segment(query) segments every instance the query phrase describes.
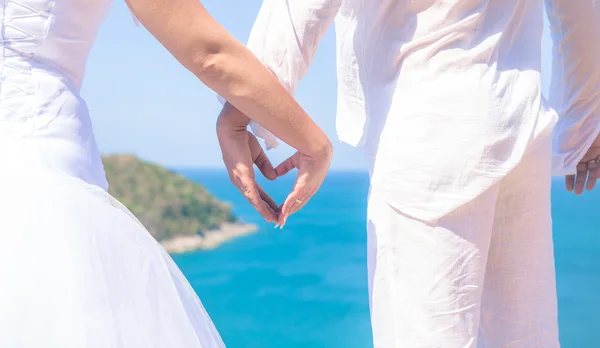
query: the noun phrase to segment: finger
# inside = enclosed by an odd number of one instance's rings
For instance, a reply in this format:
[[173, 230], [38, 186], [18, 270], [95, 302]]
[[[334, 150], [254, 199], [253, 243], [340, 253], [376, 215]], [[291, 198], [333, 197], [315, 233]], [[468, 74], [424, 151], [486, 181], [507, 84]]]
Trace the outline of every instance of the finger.
[[298, 158], [298, 153], [296, 153], [278, 165], [275, 169], [277, 176], [282, 176], [286, 174], [290, 171], [295, 168], [297, 168]]
[[248, 142], [251, 154], [252, 160], [264, 177], [270, 180], [274, 180], [278, 177], [272, 164], [266, 155], [262, 147], [256, 138], [253, 134], [249, 133]]
[[292, 215], [304, 208], [312, 197], [317, 191], [318, 190], [313, 190], [307, 194], [303, 197], [294, 200], [292, 203], [289, 211], [289, 215]]
[[[290, 197], [289, 195], [289, 200], [286, 199], [286, 203], [284, 203], [284, 208], [282, 207], [282, 213], [286, 219], [290, 216], [299, 211], [301, 206], [304, 206], [306, 201], [305, 199], [301, 199], [296, 195], [291, 195]], [[284, 214], [283, 212], [284, 210], [285, 212]]]
[[579, 163], [577, 166], [577, 170], [575, 182], [575, 194], [580, 195], [583, 193], [585, 184], [587, 177], [587, 163]]
[[567, 191], [571, 192], [574, 190], [575, 180], [575, 175], [568, 175], [565, 177], [566, 181], [565, 182]]
[[598, 165], [598, 160], [593, 160], [589, 162], [588, 163], [588, 179], [586, 188], [590, 191], [595, 187], [597, 179], [598, 179], [599, 172], [598, 168], [599, 164]]
[[303, 182], [301, 180], [300, 184], [295, 185], [293, 191], [294, 195], [293, 199], [290, 203], [289, 211], [287, 209], [288, 216], [293, 214], [297, 212], [303, 208], [318, 190], [319, 185], [307, 185], [303, 186]]
[[300, 209], [306, 205], [308, 201], [316, 191], [316, 189], [309, 189], [301, 183], [297, 183], [294, 187], [292, 191], [288, 196], [282, 206], [281, 211], [279, 222], [284, 225], [288, 217], [300, 210]]
[[302, 201], [298, 199], [298, 197], [297, 193], [293, 192], [288, 195], [288, 196], [285, 201], [282, 205], [280, 211], [278, 223], [280, 223], [282, 228], [286, 223], [288, 218], [292, 215], [292, 209], [295, 204], [299, 204], [297, 203]]
[[[296, 198], [296, 195], [292, 195], [288, 197], [288, 198], [282, 207], [280, 215], [278, 222], [283, 227], [286, 223], [288, 218], [292, 215], [296, 213], [300, 210], [305, 206], [316, 191], [306, 195], [305, 199]], [[283, 211], [285, 209], [286, 213], [284, 215]]]
[[270, 207], [261, 197], [258, 185], [253, 178], [247, 177], [240, 177], [239, 180], [240, 184], [239, 188], [243, 195], [249, 202], [260, 214], [267, 222], [273, 222], [277, 221], [277, 215]]
[[286, 217], [291, 215], [295, 213], [304, 207], [308, 202], [318, 191], [323, 182], [324, 178], [322, 178], [315, 183], [305, 184], [309, 181], [306, 176], [306, 173], [300, 173], [290, 195], [282, 207], [281, 211]]
[[262, 200], [269, 205], [270, 208], [276, 215], [279, 210], [279, 208], [276, 202], [258, 185], [259, 194]]

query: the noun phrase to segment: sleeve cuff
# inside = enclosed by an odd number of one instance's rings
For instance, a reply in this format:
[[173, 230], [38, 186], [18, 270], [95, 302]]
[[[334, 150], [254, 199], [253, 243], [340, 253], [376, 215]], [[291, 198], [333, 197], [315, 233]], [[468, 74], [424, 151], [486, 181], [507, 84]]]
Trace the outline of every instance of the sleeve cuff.
[[562, 132], [559, 128], [554, 135], [553, 143], [552, 176], [563, 176], [576, 174], [577, 169], [576, 168], [591, 146], [600, 134], [600, 122], [598, 122], [597, 126], [593, 131], [582, 134], [584, 132], [576, 132], [574, 133]]

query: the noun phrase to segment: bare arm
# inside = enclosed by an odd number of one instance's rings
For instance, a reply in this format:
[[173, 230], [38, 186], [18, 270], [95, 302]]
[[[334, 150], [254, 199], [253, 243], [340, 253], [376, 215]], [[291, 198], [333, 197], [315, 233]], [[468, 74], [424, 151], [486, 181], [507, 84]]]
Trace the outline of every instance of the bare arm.
[[549, 99], [552, 106], [558, 113], [560, 118], [554, 133], [555, 175], [575, 174], [576, 168], [600, 132], [600, 3], [594, 0], [545, 0], [547, 13], [551, 26], [551, 33], [553, 41], [553, 54], [552, 77]]
[[197, 0], [125, 0], [133, 13], [155, 38], [163, 44], [177, 60], [207, 85], [225, 98], [234, 106], [250, 118], [258, 122], [289, 144], [300, 151], [318, 157], [324, 153], [329, 154], [331, 146], [326, 136], [294, 100], [279, 82], [253, 54], [216, 22]]

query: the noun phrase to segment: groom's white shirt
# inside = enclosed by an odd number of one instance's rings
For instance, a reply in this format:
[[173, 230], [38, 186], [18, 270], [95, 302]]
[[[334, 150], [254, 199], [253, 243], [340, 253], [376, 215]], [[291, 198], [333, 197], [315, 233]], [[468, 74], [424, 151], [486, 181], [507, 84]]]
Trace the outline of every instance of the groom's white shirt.
[[[479, 195], [511, 171], [524, 155], [535, 147], [537, 139], [548, 134], [560, 116], [555, 134], [555, 168], [557, 175], [573, 172], [575, 166], [600, 130], [600, 10], [593, 0], [546, 0], [554, 42], [553, 76], [550, 108], [542, 95], [541, 72], [541, 44], [543, 25], [543, 1], [538, 0], [264, 0], [247, 46], [280, 80], [290, 93], [294, 94], [298, 81], [307, 73], [320, 40], [335, 20], [337, 39], [337, 76], [338, 80], [337, 131], [340, 139], [352, 145], [364, 147], [371, 158], [372, 185], [385, 193], [387, 202], [399, 211], [423, 220], [434, 220]], [[273, 147], [278, 140], [255, 123], [252, 128]]]

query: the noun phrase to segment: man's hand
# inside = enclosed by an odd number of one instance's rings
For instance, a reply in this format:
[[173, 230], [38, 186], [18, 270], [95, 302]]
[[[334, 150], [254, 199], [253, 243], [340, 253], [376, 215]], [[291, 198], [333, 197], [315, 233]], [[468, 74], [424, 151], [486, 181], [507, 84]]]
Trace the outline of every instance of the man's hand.
[[227, 102], [219, 116], [217, 123], [217, 134], [224, 162], [231, 181], [251, 204], [262, 216], [268, 222], [277, 222], [279, 209], [277, 205], [269, 195], [265, 193], [255, 180], [253, 165], [254, 163], [263, 175], [272, 181], [278, 176], [255, 136], [246, 130], [250, 120]]
[[576, 175], [570, 175], [566, 176], [566, 187], [569, 192], [574, 190], [577, 195], [583, 194], [584, 188], [591, 190], [595, 187], [597, 179], [600, 179], [600, 135], [598, 137], [584, 156], [581, 161], [577, 166], [577, 171]]

